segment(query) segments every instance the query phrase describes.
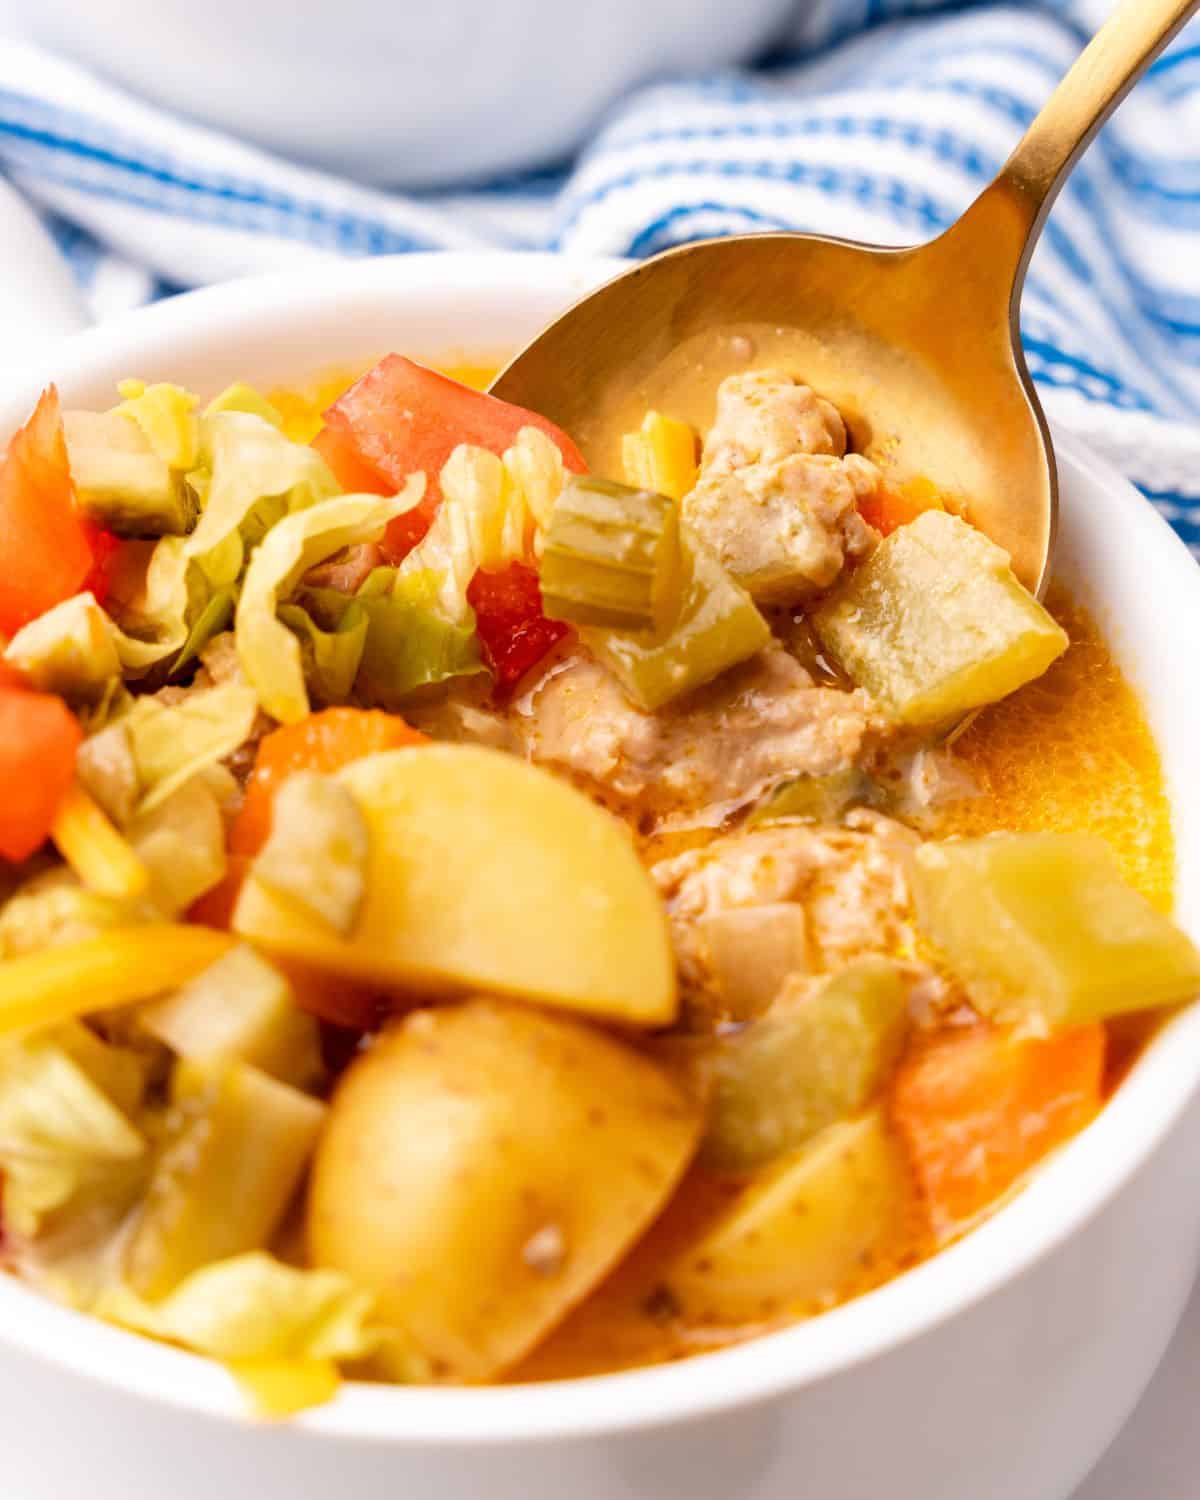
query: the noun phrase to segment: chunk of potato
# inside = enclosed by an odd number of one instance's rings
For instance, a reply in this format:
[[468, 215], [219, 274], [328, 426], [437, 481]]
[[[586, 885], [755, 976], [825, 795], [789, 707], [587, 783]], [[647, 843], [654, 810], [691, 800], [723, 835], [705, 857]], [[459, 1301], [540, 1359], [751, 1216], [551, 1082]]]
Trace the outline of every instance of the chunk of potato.
[[344, 941], [298, 912], [252, 876], [243, 889], [232, 923], [236, 932], [280, 957], [386, 988], [420, 994], [450, 994], [484, 990], [514, 995], [636, 1026], [669, 1024], [677, 1010], [674, 962], [661, 903], [621, 823], [570, 786], [500, 751], [465, 745], [433, 745], [369, 756], [338, 773], [367, 819], [370, 847], [366, 896], [356, 925]]
[[960, 518], [932, 509], [893, 532], [811, 616], [819, 639], [852, 679], [905, 723], [940, 724], [1004, 697], [1043, 673], [1068, 646], [1066, 633], [1014, 576], [1006, 553]]
[[877, 1279], [885, 1258], [892, 1264], [913, 1241], [920, 1216], [902, 1149], [888, 1130], [881, 1110], [857, 1119], [837, 1122], [757, 1176], [731, 1208], [668, 1272], [664, 1284], [689, 1320], [722, 1324], [750, 1323], [817, 1311]]
[[977, 1008], [992, 1018], [1015, 1021], [1033, 1017], [1052, 1027], [1074, 1026], [1128, 1012], [1181, 1003], [1200, 993], [1200, 952], [1185, 933], [1122, 880], [1113, 855], [1103, 841], [1083, 834], [1002, 834], [923, 846], [917, 855], [914, 882], [919, 921], [969, 987]]
[[664, 1068], [625, 1044], [568, 1019], [495, 1000], [478, 999], [459, 1005], [417, 1012], [385, 1032], [378, 1043], [353, 1065], [336, 1095], [314, 1168], [308, 1224], [313, 1263], [341, 1270], [376, 1294], [380, 1320], [400, 1327], [429, 1359], [438, 1380], [464, 1382], [486, 1381], [519, 1360], [582, 1298], [628, 1249], [663, 1207], [695, 1150], [702, 1110]]

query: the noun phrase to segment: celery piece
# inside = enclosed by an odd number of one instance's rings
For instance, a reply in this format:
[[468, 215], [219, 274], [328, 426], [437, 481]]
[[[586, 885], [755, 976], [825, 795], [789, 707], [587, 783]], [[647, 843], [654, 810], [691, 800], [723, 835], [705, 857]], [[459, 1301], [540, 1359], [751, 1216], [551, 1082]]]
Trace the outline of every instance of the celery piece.
[[135, 1292], [153, 1301], [166, 1296], [186, 1277], [205, 1265], [265, 1246], [276, 1231], [297, 1188], [317, 1138], [326, 1109], [321, 1103], [243, 1062], [177, 1063], [171, 1095], [176, 1128], [157, 1161], [126, 1257], [127, 1280]]
[[879, 1278], [879, 1272], [911, 1246], [917, 1216], [910, 1176], [899, 1145], [890, 1134], [881, 1110], [830, 1125], [799, 1149], [775, 1162], [753, 1181], [709, 1230], [674, 1263], [664, 1284], [689, 1320], [736, 1324], [819, 1311]]
[[253, 879], [343, 938], [352, 931], [365, 897], [370, 840], [366, 820], [349, 790], [334, 778], [302, 771], [286, 779], [275, 794], [270, 836], [252, 866]]
[[186, 534], [197, 521], [197, 500], [180, 473], [157, 453], [138, 424], [118, 408], [104, 413], [73, 411], [64, 413], [64, 428], [73, 482], [81, 509], [98, 524], [122, 537], [152, 537]]
[[316, 1019], [296, 1006], [289, 983], [277, 970], [248, 947], [238, 945], [166, 998], [141, 1009], [137, 1017], [140, 1026], [183, 1058], [192, 1061], [241, 1060], [286, 1083], [303, 1089], [322, 1076], [319, 1031]]
[[907, 1022], [907, 991], [898, 968], [886, 959], [869, 957], [856, 961], [826, 981], [818, 992], [750, 1024], [747, 1029], [721, 1044], [714, 1065], [714, 1092], [702, 1155], [710, 1165], [737, 1170], [752, 1167], [796, 1147], [828, 1125], [865, 1107], [880, 1088], [900, 1056]]
[[629, 697], [640, 707], [651, 712], [707, 682], [763, 649], [771, 638], [771, 631], [747, 592], [734, 581], [711, 552], [683, 530], [686, 576], [679, 615], [668, 629], [652, 631], [617, 631], [585, 626], [580, 633], [585, 642], [616, 677]]
[[960, 518], [932, 509], [884, 539], [874, 553], [813, 611], [812, 619], [820, 641], [854, 681], [904, 723], [941, 724], [1005, 696], [1043, 673], [1068, 646], [1067, 635], [1012, 574], [1007, 554]]
[[625, 435], [622, 448], [623, 465], [630, 483], [680, 501], [695, 485], [698, 479], [697, 434], [689, 424], [655, 411], [649, 411], [637, 431]]
[[584, 625], [637, 629], [669, 626], [677, 615], [681, 597], [681, 559], [678, 507], [663, 495], [585, 476], [573, 476], [554, 505], [545, 539], [540, 572], [544, 609], [549, 616]]
[[1200, 991], [1200, 951], [1180, 929], [1122, 880], [1114, 857], [1104, 842], [1084, 834], [1004, 834], [923, 846], [918, 852], [914, 880], [919, 921], [954, 970], [969, 984], [974, 1004], [988, 1016], [1002, 1020], [1034, 1019], [1052, 1027], [1071, 1026], [1190, 1000]]

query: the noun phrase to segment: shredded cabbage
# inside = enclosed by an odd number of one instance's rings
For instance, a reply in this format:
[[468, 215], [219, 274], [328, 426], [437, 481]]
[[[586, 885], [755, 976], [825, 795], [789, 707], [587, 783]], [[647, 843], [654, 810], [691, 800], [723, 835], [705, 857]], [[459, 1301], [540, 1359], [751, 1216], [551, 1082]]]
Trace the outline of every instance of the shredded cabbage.
[[202, 609], [209, 593], [203, 577], [187, 558], [184, 537], [166, 536], [151, 548], [140, 584], [127, 596], [107, 600], [117, 653], [126, 677], [137, 679], [182, 650], [188, 638], [190, 622]]
[[196, 561], [215, 590], [233, 586], [242, 572], [247, 553], [280, 519], [333, 497], [341, 488], [315, 449], [291, 442], [264, 417], [240, 410], [222, 410], [206, 416], [203, 424], [207, 472], [189, 476], [205, 499], [199, 524], [184, 545], [185, 556]]
[[261, 418], [277, 429], [283, 430], [284, 420], [279, 410], [255, 389], [244, 382], [238, 381], [228, 386], [205, 407], [204, 417], [208, 418], [222, 412], [237, 411], [251, 414]]
[[90, 592], [69, 598], [16, 632], [4, 653], [5, 659], [20, 669], [35, 687], [61, 695], [69, 701], [95, 703], [103, 696], [110, 681], [121, 674], [115, 629]]
[[197, 461], [199, 449], [199, 427], [194, 411], [198, 399], [194, 395], [178, 386], [166, 383], [147, 385], [139, 380], [123, 380], [117, 387], [123, 399], [118, 410], [135, 422], [158, 457], [172, 469], [185, 470], [192, 468]]
[[150, 875], [150, 896], [156, 908], [168, 918], [182, 913], [223, 878], [226, 868], [225, 827], [218, 798], [202, 776], [194, 776], [148, 810], [135, 817], [127, 829], [128, 840]]
[[313, 617], [315, 612], [311, 605], [320, 603], [309, 596], [305, 602], [307, 608], [299, 604], [281, 605], [278, 611], [279, 619], [300, 641], [304, 677], [313, 698], [321, 704], [343, 703], [350, 693], [359, 669], [368, 632], [368, 614], [360, 602], [352, 600], [347, 606], [344, 596], [340, 596], [344, 608], [332, 629], [323, 629]]
[[146, 903], [104, 895], [85, 889], [69, 869], [58, 867], [31, 881], [17, 891], [0, 909], [0, 958], [8, 958], [93, 937], [106, 930], [148, 920]]
[[358, 694], [367, 702], [388, 709], [397, 709], [416, 689], [457, 677], [485, 673], [471, 614], [469, 623], [459, 624], [446, 619], [438, 607], [439, 579], [423, 571], [392, 579], [390, 570], [379, 569], [364, 584], [357, 599], [369, 623], [357, 681]]
[[140, 792], [138, 812], [148, 812], [163, 802], [195, 775], [235, 751], [249, 736], [259, 710], [254, 690], [238, 682], [228, 682], [213, 687], [192, 689], [179, 701], [169, 705], [154, 697], [139, 697], [119, 725], [125, 730], [137, 773]]
[[502, 459], [480, 447], [462, 444], [452, 452], [441, 473], [442, 502], [428, 533], [400, 565], [397, 583], [423, 572], [439, 579], [437, 606], [446, 619], [458, 625], [474, 624], [465, 592], [479, 567], [496, 568], [509, 561], [534, 556], [566, 476], [561, 455], [555, 444], [537, 428], [523, 428]]
[[171, 1294], [159, 1302], [148, 1302], [126, 1287], [115, 1288], [103, 1297], [95, 1309], [101, 1316], [135, 1330], [222, 1360], [265, 1359], [361, 1359], [375, 1350], [381, 1335], [366, 1327], [374, 1306], [371, 1293], [357, 1289], [346, 1275], [332, 1270], [303, 1270], [287, 1266], [264, 1251], [253, 1251], [212, 1264], [190, 1274]]
[[288, 597], [310, 567], [346, 546], [375, 539], [392, 519], [417, 505], [424, 491], [424, 477], [414, 474], [397, 496], [345, 495], [323, 501], [278, 522], [255, 551], [246, 574], [235, 617], [235, 632], [239, 660], [265, 711], [285, 724], [299, 721], [310, 712], [300, 642], [276, 616], [277, 604]]

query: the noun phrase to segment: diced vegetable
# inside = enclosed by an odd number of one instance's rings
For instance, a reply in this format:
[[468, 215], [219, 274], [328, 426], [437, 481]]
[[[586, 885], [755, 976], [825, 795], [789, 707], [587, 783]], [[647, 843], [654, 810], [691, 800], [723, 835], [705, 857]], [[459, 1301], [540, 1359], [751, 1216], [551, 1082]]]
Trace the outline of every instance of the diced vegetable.
[[373, 1300], [370, 1293], [355, 1288], [347, 1276], [331, 1270], [303, 1270], [288, 1266], [263, 1251], [251, 1251], [204, 1266], [190, 1274], [165, 1299], [151, 1304], [126, 1287], [116, 1288], [96, 1308], [100, 1315], [136, 1330], [221, 1360], [317, 1360], [362, 1359], [378, 1345], [380, 1335], [366, 1331]]
[[0, 467], [0, 555], [7, 561], [0, 583], [0, 634], [9, 636], [54, 606], [80, 591], [95, 563], [91, 528], [75, 504], [57, 392], [53, 386], [46, 389], [29, 421], [12, 437]]
[[209, 598], [209, 587], [199, 569], [187, 558], [185, 539], [168, 535], [152, 545], [137, 542], [124, 544], [129, 569], [114, 577], [106, 609], [114, 622], [114, 639], [121, 664], [127, 678], [136, 679], [187, 649], [193, 624], [204, 610]]
[[368, 593], [369, 578], [352, 607], [361, 608], [368, 624], [355, 690], [362, 701], [387, 709], [401, 707], [418, 689], [459, 677], [485, 673], [473, 620], [468, 624], [458, 625], [446, 619], [439, 609], [436, 582], [429, 573], [417, 573], [399, 578], [381, 593]]
[[83, 887], [69, 869], [58, 866], [24, 884], [0, 909], [0, 957], [9, 958], [51, 947], [63, 946], [97, 936], [109, 930], [154, 920], [154, 911], [141, 902], [100, 895]]
[[578, 624], [632, 629], [667, 628], [675, 620], [681, 601], [683, 563], [680, 546], [678, 507], [662, 494], [630, 488], [587, 476], [571, 480], [555, 503], [545, 541], [540, 571], [545, 613]]
[[628, 482], [640, 488], [657, 492], [679, 502], [695, 485], [699, 475], [697, 434], [690, 425], [656, 411], [649, 411], [637, 431], [626, 435], [623, 440], [623, 461]]
[[927, 510], [944, 508], [939, 493], [930, 481], [918, 478], [906, 482], [898, 488], [881, 482], [870, 494], [860, 496], [857, 508], [862, 519], [882, 535], [887, 536], [900, 527], [910, 523]]
[[630, 1047], [587, 1027], [519, 1005], [479, 999], [468, 1004], [417, 1013], [389, 1031], [351, 1068], [337, 1094], [315, 1163], [309, 1213], [309, 1240], [315, 1263], [339, 1269], [377, 1294], [380, 1318], [407, 1331], [434, 1365], [435, 1379], [484, 1381], [515, 1363], [613, 1266], [661, 1210], [695, 1149], [701, 1110], [663, 1068]]
[[582, 473], [586, 467], [576, 447], [566, 435], [543, 417], [483, 394], [396, 354], [384, 359], [324, 413], [327, 427], [313, 443], [347, 483], [364, 466], [376, 474], [385, 487], [398, 488], [414, 473], [423, 472], [428, 482], [420, 508], [390, 523], [385, 546], [392, 560], [399, 561], [422, 539], [437, 510], [440, 493], [439, 476], [452, 451], [464, 442], [500, 455], [513, 444], [522, 428], [533, 427], [548, 436], [561, 452], [567, 468]]
[[146, 892], [150, 883], [149, 872], [125, 838], [115, 829], [103, 811], [77, 782], [70, 788], [59, 807], [50, 832], [55, 845], [83, 884], [97, 894], [133, 901]]
[[203, 1062], [236, 1059], [250, 1064], [273, 1077], [302, 1089], [311, 1086], [322, 1074], [318, 1029], [313, 1018], [296, 1007], [288, 981], [249, 947], [236, 946], [165, 999], [143, 1008], [138, 1014], [138, 1024], [184, 1059]]
[[131, 847], [150, 875], [150, 897], [160, 912], [169, 917], [178, 917], [222, 880], [226, 866], [224, 825], [218, 800], [200, 776], [194, 777], [149, 811], [139, 814], [125, 831]]
[[1126, 1013], [1182, 1003], [1200, 993], [1200, 953], [1190, 939], [1168, 918], [1122, 880], [1110, 848], [1095, 837], [1071, 834], [997, 834], [982, 838], [926, 845], [918, 852], [914, 881], [919, 920], [954, 969], [969, 983], [973, 1000], [985, 1014], [1001, 1020], [1033, 1018], [1051, 1027], [1077, 1025]]
[[932, 509], [894, 532], [811, 615], [819, 638], [852, 679], [906, 724], [939, 724], [1004, 697], [1043, 673], [1067, 647], [1067, 635], [1013, 575], [1007, 554], [959, 517]]
[[732, 1206], [670, 1269], [664, 1285], [690, 1320], [720, 1323], [748, 1323], [816, 1312], [874, 1282], [914, 1244], [920, 1221], [903, 1152], [888, 1130], [880, 1110], [854, 1120], [837, 1122], [757, 1176]]
[[417, 504], [423, 482], [416, 477], [396, 497], [342, 496], [326, 500], [279, 521], [254, 552], [237, 605], [235, 630], [239, 660], [264, 709], [284, 724], [303, 719], [309, 711], [299, 641], [276, 617], [276, 605], [287, 597], [310, 567], [346, 546], [375, 539], [390, 518]]
[[233, 945], [229, 936], [201, 927], [164, 924], [122, 928], [73, 944], [49, 948], [5, 961], [0, 967], [0, 1034], [53, 1025], [89, 1013], [145, 1001], [183, 984], [221, 957]]
[[139, 380], [122, 380], [117, 387], [123, 399], [118, 411], [137, 425], [154, 453], [171, 468], [182, 471], [193, 468], [199, 459], [200, 429], [194, 410], [198, 400], [193, 394], [176, 385], [165, 383], [147, 384]]
[[0, 687], [0, 812], [0, 857], [15, 862], [28, 858], [46, 841], [57, 813], [74, 781], [76, 755], [82, 736], [79, 724], [60, 698], [16, 688]]
[[573, 787], [500, 751], [465, 745], [431, 745], [416, 752], [395, 751], [355, 762], [339, 774], [367, 820], [371, 847], [366, 901], [351, 940], [337, 940], [302, 918], [251, 876], [235, 911], [234, 930], [272, 954], [377, 986], [424, 994], [495, 991], [640, 1027], [668, 1024], [677, 1012], [674, 966], [661, 903], [622, 825]]
[[547, 618], [543, 609], [537, 571], [523, 563], [513, 562], [500, 572], [481, 570], [475, 574], [467, 591], [468, 602], [475, 612], [477, 629], [485, 660], [496, 680], [498, 696], [502, 699], [510, 695], [520, 681], [557, 644], [569, 634], [569, 628], [564, 622]]
[[334, 1398], [342, 1385], [338, 1365], [332, 1360], [303, 1359], [256, 1359], [225, 1361], [229, 1371], [248, 1403], [252, 1415], [262, 1421], [280, 1421], [326, 1403]]
[[234, 381], [209, 402], [203, 414], [207, 418], [222, 412], [238, 411], [255, 415], [281, 431], [285, 421], [279, 410], [259, 392], [245, 382]]
[[803, 904], [782, 902], [741, 908], [731, 907], [697, 919], [697, 931], [704, 945], [709, 973], [723, 1007], [731, 1020], [750, 1021], [765, 1011], [788, 979], [810, 972], [810, 949], [807, 916]]
[[62, 416], [71, 472], [80, 509], [94, 522], [121, 537], [154, 537], [187, 534], [195, 524], [198, 511], [197, 496], [184, 481], [182, 470], [172, 468], [153, 448], [141, 426], [120, 409], [105, 412], [69, 411]]
[[353, 930], [365, 897], [370, 840], [366, 822], [348, 788], [328, 776], [305, 770], [294, 774], [279, 787], [274, 801], [272, 831], [251, 869], [250, 878], [279, 900], [295, 906], [301, 919], [317, 923], [343, 938]]
[[947, 1237], [966, 1228], [1048, 1152], [1082, 1129], [1100, 1108], [1106, 1040], [1103, 1026], [1094, 1025], [1044, 1038], [1023, 1037], [982, 1027], [940, 1037], [904, 1063], [897, 1076], [892, 1097], [892, 1117], [905, 1144], [936, 1232]]
[[[74, 1048], [69, 1027], [33, 1038], [6, 1038], [0, 1046], [0, 1165], [4, 1178], [4, 1220], [6, 1232], [27, 1237], [36, 1234], [45, 1215], [67, 1203], [83, 1186], [96, 1183], [115, 1169], [122, 1172], [145, 1154], [145, 1142], [119, 1105], [86, 1066], [98, 1053], [101, 1067], [106, 1068], [108, 1047], [89, 1035], [82, 1050]], [[137, 1099], [127, 1092], [124, 1102], [132, 1105]]]
[[243, 1062], [178, 1063], [171, 1098], [181, 1124], [157, 1162], [126, 1260], [128, 1284], [149, 1301], [164, 1298], [193, 1272], [216, 1261], [265, 1246], [274, 1234], [297, 1188], [323, 1122], [324, 1105]]
[[271, 831], [273, 799], [284, 780], [297, 771], [334, 772], [361, 758], [387, 750], [428, 743], [427, 738], [396, 715], [352, 708], [334, 708], [312, 715], [296, 725], [282, 726], [263, 737], [258, 747], [254, 768], [246, 786], [244, 803], [230, 834], [229, 847], [237, 855], [254, 855], [261, 849]]
[[18, 631], [6, 648], [4, 658], [22, 672], [31, 686], [78, 703], [97, 703], [122, 671], [111, 623], [91, 594], [82, 593], [60, 603]]
[[249, 736], [259, 708], [253, 690], [238, 682], [228, 682], [206, 689], [195, 690], [172, 705], [151, 697], [140, 697], [121, 722], [127, 734], [142, 794], [138, 806], [144, 812], [158, 806], [198, 773], [234, 752]]
[[587, 644], [620, 681], [624, 690], [639, 707], [651, 712], [707, 682], [766, 647], [772, 632], [746, 591], [734, 581], [709, 550], [685, 533], [689, 561], [680, 613], [668, 629], [657, 631], [617, 631], [587, 628], [580, 633]]
[[714, 1061], [714, 1087], [709, 1124], [702, 1150], [706, 1160], [716, 1166], [739, 1170], [752, 1167], [799, 1146], [830, 1123], [861, 1111], [876, 1096], [900, 1058], [907, 1021], [907, 989], [896, 966], [883, 958], [861, 958], [826, 981], [817, 992], [785, 1004], [720, 1045]]
[[188, 910], [188, 920], [226, 932], [231, 928], [232, 916], [251, 862], [249, 857], [231, 852], [227, 857], [225, 873], [219, 882], [197, 899]]
[[311, 697], [321, 704], [342, 702], [351, 692], [361, 664], [370, 622], [366, 609], [356, 601], [351, 601], [331, 630], [322, 628], [309, 610], [298, 604], [283, 605], [277, 610], [278, 618], [300, 641], [303, 676]]

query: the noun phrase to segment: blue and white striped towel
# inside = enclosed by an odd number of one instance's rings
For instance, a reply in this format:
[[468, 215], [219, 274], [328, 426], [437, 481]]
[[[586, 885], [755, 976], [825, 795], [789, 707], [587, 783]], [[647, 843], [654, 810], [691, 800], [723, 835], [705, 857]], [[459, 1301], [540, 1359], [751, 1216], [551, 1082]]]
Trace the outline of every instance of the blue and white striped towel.
[[[649, 85], [620, 103], [582, 156], [567, 169], [471, 191], [399, 196], [363, 188], [283, 161], [153, 109], [53, 56], [15, 44], [0, 48], [0, 168], [46, 212], [99, 317], [187, 286], [298, 263], [304, 258], [497, 245], [640, 256], [704, 235], [793, 226], [893, 244], [925, 239], [956, 217], [994, 172], [1108, 7], [1107, 0], [1034, 0], [1000, 5], [938, 4], [936, 0], [805, 0], [788, 48], [765, 68]], [[1193, 26], [1161, 60], [1086, 158], [1057, 205], [1031, 272], [1024, 308], [1025, 348], [1050, 410], [1142, 485], [1200, 556], [1200, 31]]]

